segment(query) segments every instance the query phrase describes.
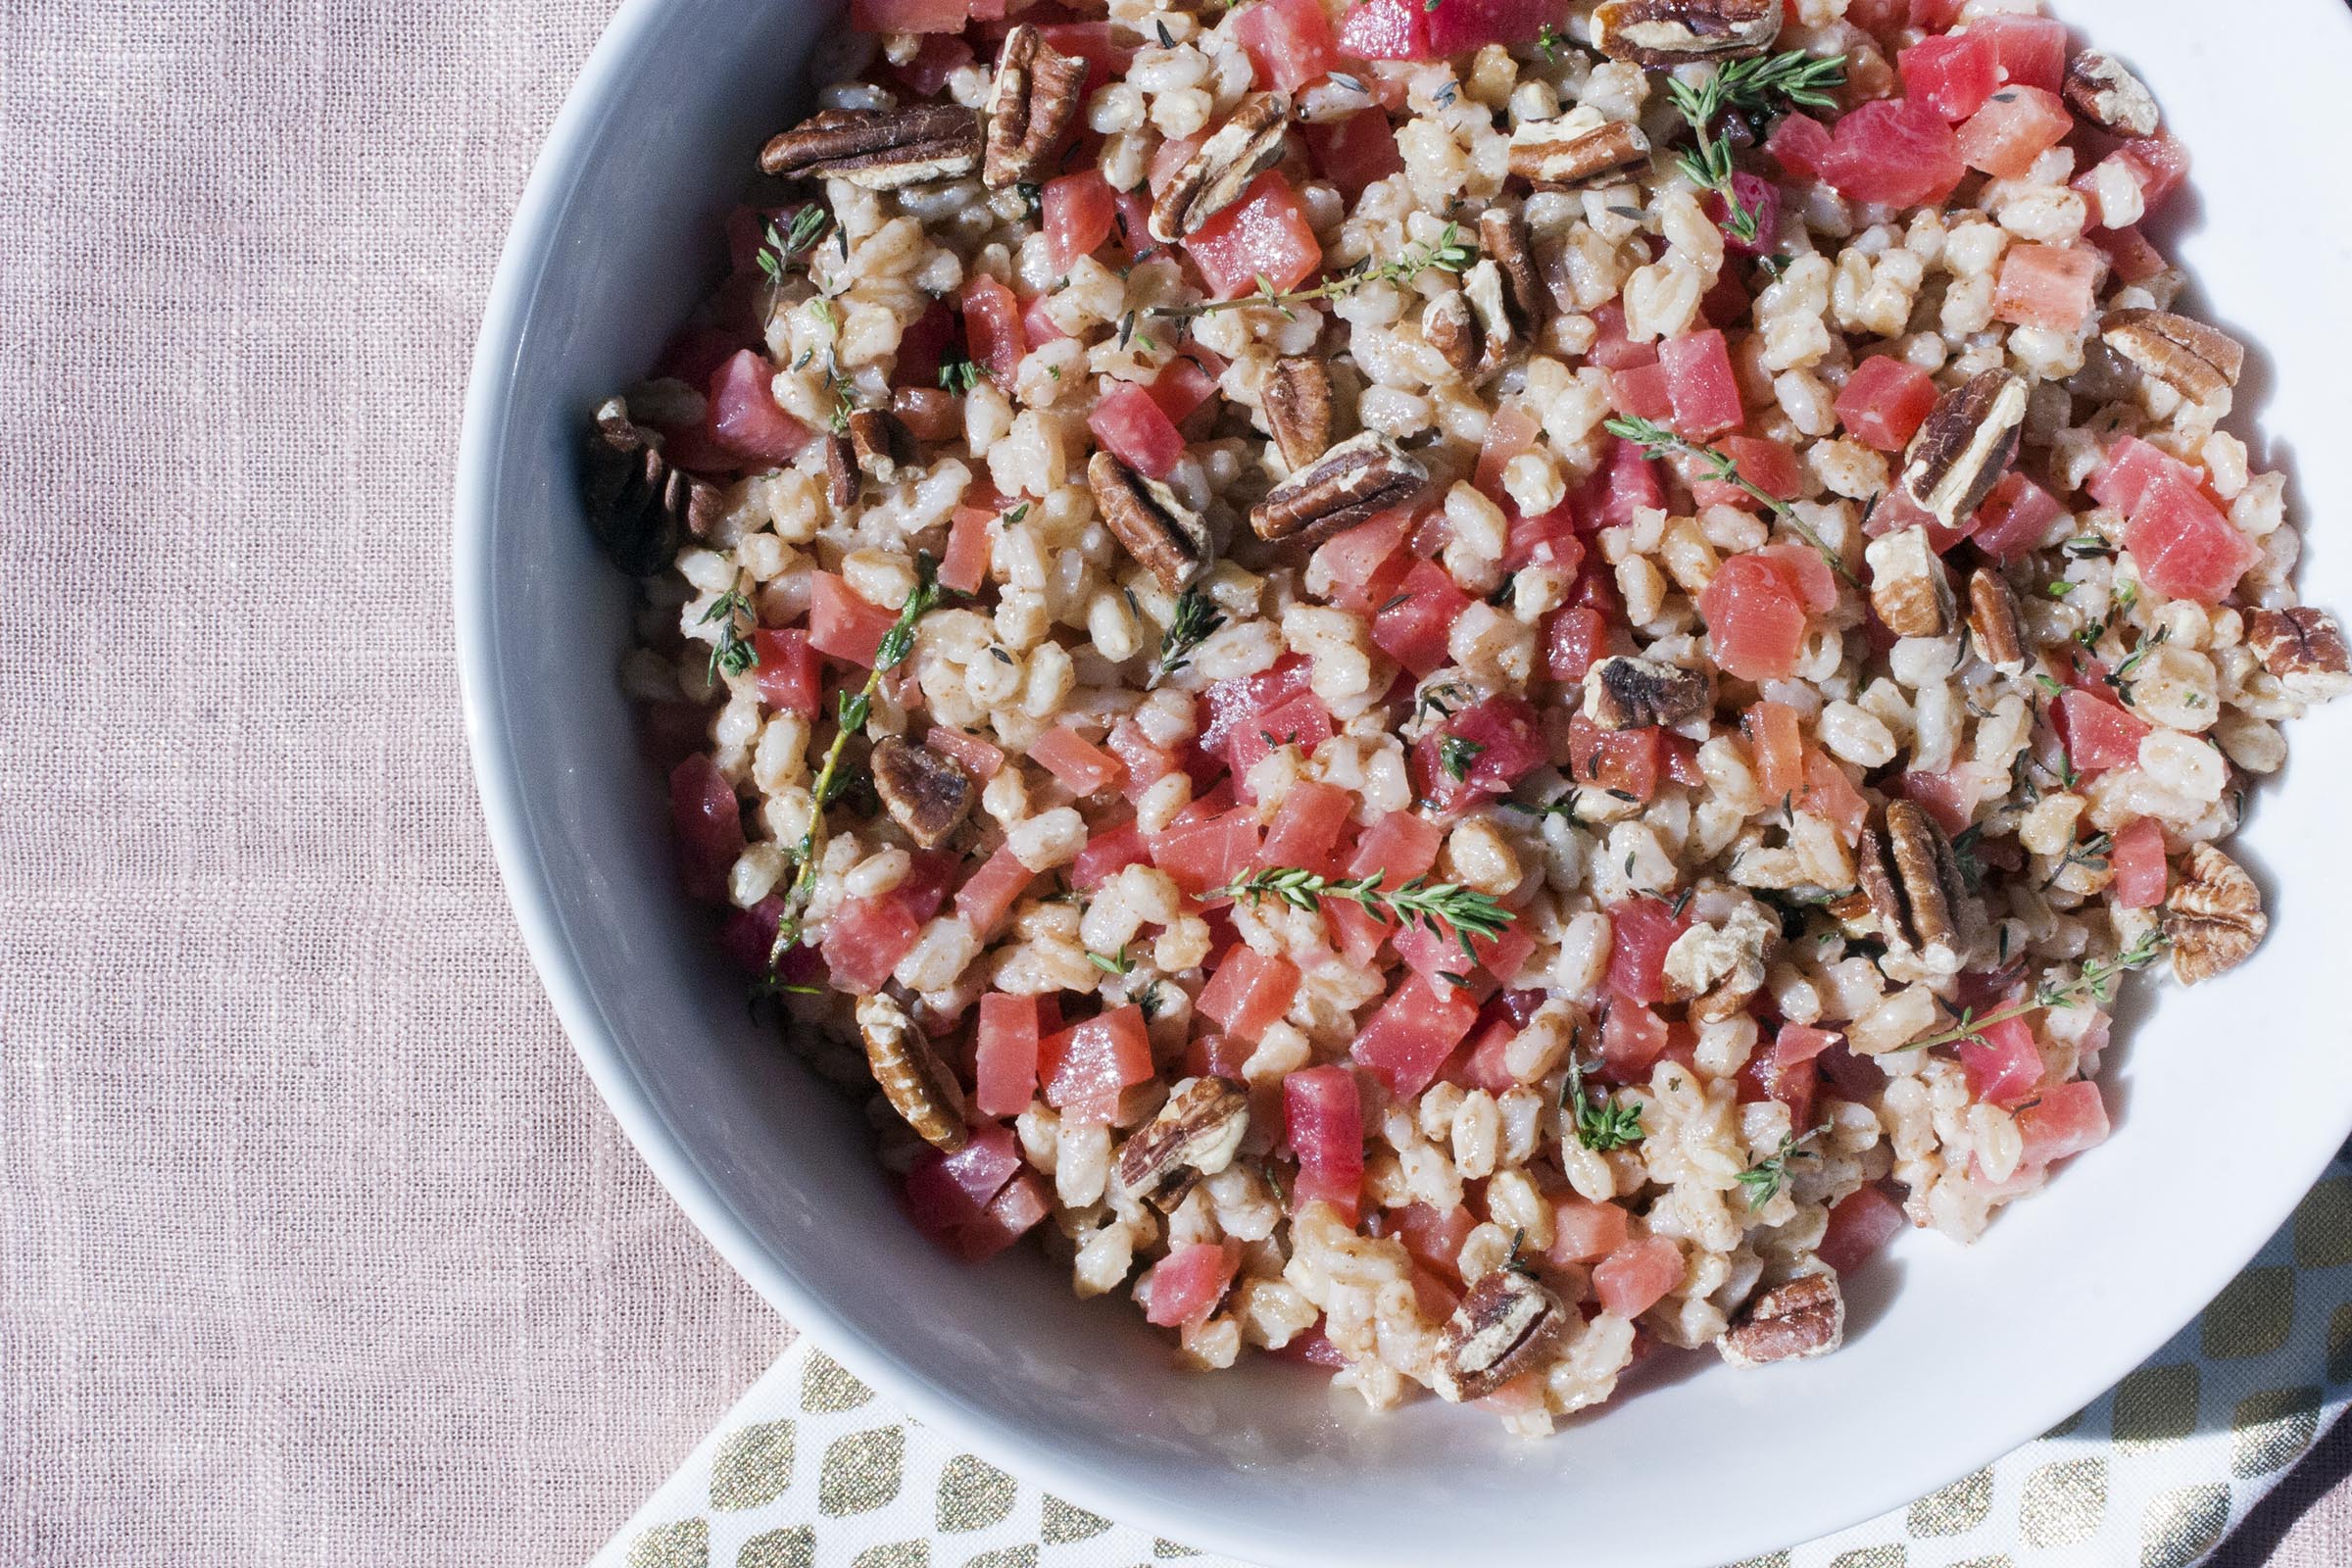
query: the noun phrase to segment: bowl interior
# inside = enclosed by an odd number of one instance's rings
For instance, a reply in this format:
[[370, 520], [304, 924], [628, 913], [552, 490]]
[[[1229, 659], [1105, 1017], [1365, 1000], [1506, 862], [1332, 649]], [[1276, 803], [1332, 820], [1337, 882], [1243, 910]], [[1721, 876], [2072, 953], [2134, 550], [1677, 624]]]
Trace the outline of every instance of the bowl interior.
[[[2139, 1006], [2107, 1081], [2120, 1132], [1969, 1249], [1912, 1236], [1857, 1283], [1849, 1347], [1824, 1361], [1741, 1374], [1694, 1357], [1643, 1374], [1601, 1415], [1534, 1446], [1431, 1400], [1377, 1418], [1309, 1370], [1258, 1358], [1229, 1376], [1188, 1376], [1121, 1301], [1077, 1302], [1057, 1271], [1026, 1253], [967, 1269], [932, 1250], [898, 1215], [858, 1113], [747, 1020], [741, 985], [674, 891], [661, 785], [638, 757], [613, 671], [626, 641], [629, 587], [600, 562], [579, 519], [572, 460], [587, 410], [638, 375], [721, 265], [718, 219], [741, 191], [760, 139], [786, 122], [808, 49], [836, 20], [830, 6], [787, 0], [633, 0], [589, 65], [536, 172], [498, 276], [470, 395], [459, 502], [458, 589], [469, 729], [500, 859], [535, 958], [589, 1068], [656, 1170], [733, 1262], [798, 1324], [913, 1412], [1065, 1495], [1183, 1540], [1263, 1561], [1423, 1562], [1498, 1551], [1626, 1565], [1717, 1563], [1840, 1526], [1941, 1485], [2084, 1403], [2201, 1307], [2287, 1211], [2352, 1123], [2352, 1064], [2332, 979], [2331, 888], [2352, 885], [2352, 850], [2331, 819], [2332, 783], [2352, 767], [2352, 721], [2325, 712], [2295, 730], [2292, 781], [2261, 792], [2242, 847], [2271, 894], [2276, 927], [2260, 957], [2228, 980]], [[2334, 101], [2352, 75], [2352, 26], [2333, 0], [2277, 2], [2262, 28], [2219, 29], [2192, 0], [2075, 0], [2066, 19], [2142, 68], [2200, 163], [2195, 194], [2169, 239], [2198, 274], [2214, 315], [2255, 348], [2240, 422], [2258, 458], [2291, 466], [2299, 519], [2352, 515], [2352, 476], [2332, 457], [2348, 413], [2338, 370], [2352, 345], [2352, 222], [2319, 168], [2287, 153], [2331, 145]], [[2304, 573], [2307, 598], [2352, 607], [2352, 555], [2323, 535]], [[1764, 1462], [1801, 1429], [1810, 1489]]]

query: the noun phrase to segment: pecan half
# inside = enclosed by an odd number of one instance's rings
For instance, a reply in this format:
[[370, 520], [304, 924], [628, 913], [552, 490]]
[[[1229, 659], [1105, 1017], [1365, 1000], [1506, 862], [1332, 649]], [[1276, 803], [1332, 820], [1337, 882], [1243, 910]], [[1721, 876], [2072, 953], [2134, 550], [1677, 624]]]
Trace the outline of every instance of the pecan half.
[[917, 465], [918, 457], [912, 438], [895, 415], [883, 410], [860, 410], [849, 416], [847, 432], [857, 468], [883, 484], [893, 483]]
[[1972, 574], [1969, 584], [1968, 627], [1977, 658], [2004, 673], [2015, 674], [2024, 670], [2027, 658], [2018, 605], [2014, 592], [1994, 568], [1983, 565]]
[[1762, 54], [1777, 40], [1784, 20], [1780, 0], [1608, 0], [1592, 14], [1592, 44], [1610, 59], [1633, 61], [1649, 68], [1669, 67], [1692, 61], [1735, 59]]
[[1888, 802], [1879, 821], [1863, 827], [1856, 857], [1859, 889], [1868, 897], [1882, 939], [1892, 949], [1906, 951], [1943, 972], [1955, 972], [1961, 962], [1963, 938], [1960, 922], [1967, 893], [1950, 843], [1931, 817], [1910, 801]]
[[631, 421], [624, 400], [614, 397], [599, 408], [584, 450], [581, 475], [584, 506], [593, 535], [616, 567], [633, 576], [653, 576], [668, 566], [686, 536], [708, 537], [725, 504], [719, 487], [672, 468], [662, 453], [659, 433]]
[[1152, 572], [1170, 593], [1179, 592], [1202, 574], [1214, 555], [1205, 522], [1163, 484], [1137, 472], [1106, 452], [1097, 451], [1089, 461], [1086, 479], [1106, 525], [1140, 564]]
[[1661, 977], [1665, 1002], [1690, 1004], [1690, 1017], [1696, 1022], [1722, 1021], [1743, 1011], [1766, 978], [1768, 954], [1778, 934], [1777, 921], [1749, 899], [1720, 923], [1695, 922], [1669, 946], [1662, 962]]
[[836, 514], [844, 513], [857, 503], [858, 491], [858, 472], [854, 445], [847, 433], [832, 433], [824, 437], [827, 501]]
[[855, 1012], [871, 1072], [893, 1109], [929, 1144], [951, 1153], [963, 1147], [967, 1137], [960, 1087], [897, 1002], [882, 993], [860, 996]]
[[989, 188], [1002, 189], [1042, 173], [1081, 109], [1088, 63], [1082, 58], [1064, 57], [1046, 44], [1036, 26], [1020, 23], [1005, 34], [987, 105], [988, 120], [981, 179]]
[[1426, 468], [1378, 432], [1364, 431], [1329, 449], [1321, 458], [1271, 491], [1250, 514], [1250, 528], [1263, 540], [1314, 543], [1386, 511], [1409, 503], [1429, 482]]
[[886, 190], [969, 176], [979, 168], [982, 149], [980, 122], [975, 111], [953, 105], [929, 105], [891, 110], [828, 110], [768, 140], [758, 159], [762, 172], [783, 177], [833, 177], [872, 190]]
[[1902, 637], [1931, 638], [1944, 636], [1954, 626], [1957, 609], [1946, 569], [1935, 551], [1924, 526], [1903, 527], [1870, 542], [1864, 554], [1871, 573], [1871, 601], [1874, 612], [1887, 628]]
[[869, 757], [876, 793], [893, 820], [922, 848], [933, 849], [944, 843], [968, 814], [975, 797], [971, 779], [960, 762], [946, 754], [895, 735], [876, 742]]
[[1481, 251], [1494, 264], [1500, 275], [1504, 303], [1517, 333], [1531, 340], [1544, 330], [1553, 315], [1553, 299], [1544, 282], [1523, 214], [1514, 209], [1490, 208], [1481, 214], [1479, 224]]
[[1284, 92], [1250, 94], [1201, 145], [1168, 182], [1153, 203], [1148, 224], [1152, 237], [1171, 243], [1194, 233], [1214, 215], [1241, 198], [1255, 176], [1282, 159], [1292, 102]]
[[2324, 610], [2299, 606], [2278, 610], [2255, 611], [2248, 621], [2246, 639], [2270, 674], [2277, 677], [2289, 695], [2307, 702], [2328, 701], [2352, 688], [2352, 664], [2340, 627]]
[[1164, 1211], [1172, 1210], [1200, 1179], [1228, 1168], [1249, 1127], [1249, 1096], [1242, 1086], [1222, 1078], [1206, 1076], [1181, 1081], [1154, 1118], [1123, 1144], [1114, 1169], [1118, 1190]]
[[2068, 106], [2083, 120], [2118, 136], [2142, 139], [2157, 134], [2162, 118], [2158, 102], [2144, 83], [2113, 55], [2092, 48], [2078, 52], [2068, 64], [2061, 93]]
[[1584, 678], [1583, 713], [1605, 730], [1616, 731], [1676, 724], [1711, 710], [1714, 692], [1706, 672], [1641, 658], [1615, 655], [1594, 663]]
[[1295, 357], [1277, 360], [1260, 396], [1268, 427], [1288, 470], [1295, 476], [1330, 448], [1333, 426], [1332, 389], [1327, 368], [1317, 358]]
[[1955, 528], [1978, 509], [2015, 459], [2030, 399], [2028, 384], [2014, 372], [1996, 368], [1980, 372], [1962, 386], [1944, 394], [1909, 446], [1901, 478], [1903, 495], [1945, 526]]
[[2162, 926], [2171, 943], [2174, 975], [2186, 986], [2220, 975], [2246, 960], [2267, 934], [2268, 922], [2258, 886], [2234, 860], [2208, 843], [2194, 846], [2183, 860], [2180, 877], [2167, 903]]
[[1635, 123], [1609, 121], [1590, 107], [1581, 107], [1558, 119], [1525, 122], [1512, 130], [1507, 151], [1508, 172], [1542, 186], [1576, 185], [1621, 169], [1648, 163], [1651, 145]]
[[1482, 259], [1464, 273], [1461, 288], [1436, 297], [1423, 314], [1423, 334], [1462, 379], [1475, 382], [1499, 369], [1506, 361], [1516, 334], [1506, 307], [1502, 275], [1492, 261]]
[[2129, 309], [2109, 313], [2102, 322], [2101, 337], [2109, 348], [2147, 374], [2166, 383], [2193, 403], [2202, 403], [2237, 384], [2243, 372], [2245, 349], [2232, 338], [2209, 324], [2163, 311]]
[[1835, 1276], [1823, 1272], [1790, 1279], [1760, 1294], [1740, 1309], [1716, 1345], [1727, 1363], [1748, 1368], [1780, 1360], [1813, 1357], [1831, 1352], [1841, 1346], [1845, 1314], [1841, 1292]]
[[1547, 1287], [1508, 1265], [1485, 1273], [1471, 1288], [1439, 1336], [1432, 1386], [1446, 1400], [1461, 1402], [1482, 1398], [1542, 1362], [1558, 1342], [1565, 1327], [1565, 1313], [1557, 1298]]

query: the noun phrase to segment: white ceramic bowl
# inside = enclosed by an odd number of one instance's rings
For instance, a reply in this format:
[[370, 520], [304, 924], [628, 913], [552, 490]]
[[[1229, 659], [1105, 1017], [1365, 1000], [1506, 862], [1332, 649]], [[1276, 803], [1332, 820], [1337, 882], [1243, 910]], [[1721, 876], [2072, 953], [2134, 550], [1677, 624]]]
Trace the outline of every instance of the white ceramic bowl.
[[[531, 953], [586, 1066], [655, 1171], [728, 1259], [828, 1351], [921, 1419], [1077, 1502], [1177, 1539], [1265, 1563], [1577, 1560], [1628, 1568], [1694, 1568], [1784, 1545], [1896, 1506], [1984, 1462], [2090, 1400], [2202, 1307], [2286, 1214], [2352, 1125], [2352, 1073], [2334, 896], [2352, 887], [2352, 849], [2335, 812], [2352, 761], [2352, 713], [2327, 712], [2298, 728], [2285, 785], [2265, 789], [2243, 847], [2272, 893], [2275, 930], [2258, 959], [2225, 981], [2132, 1008], [2105, 1085], [2119, 1132], [1968, 1249], [1910, 1235], [1856, 1284], [1851, 1342], [1833, 1358], [1740, 1374], [1695, 1355], [1544, 1444], [1507, 1440], [1493, 1420], [1428, 1400], [1378, 1418], [1311, 1371], [1262, 1359], [1221, 1376], [1185, 1375], [1125, 1301], [1076, 1302], [1060, 1273], [1024, 1252], [967, 1269], [921, 1241], [895, 1211], [859, 1115], [747, 1021], [742, 988], [672, 889], [661, 784], [638, 760], [616, 679], [630, 589], [595, 554], [578, 514], [572, 466], [587, 410], [639, 374], [718, 264], [715, 219], [739, 192], [761, 138], [787, 122], [800, 64], [833, 8], [785, 0], [628, 0], [587, 66], [530, 180], [490, 299], [468, 401], [458, 498], [456, 592], [469, 735], [497, 854]], [[2226, 17], [2201, 0], [2073, 0], [2067, 20], [2142, 68], [2199, 161], [2196, 199], [2171, 238], [2257, 359], [2241, 406], [2262, 424], [2255, 453], [2299, 462], [2296, 516], [2318, 535], [2305, 582], [2312, 600], [2352, 609], [2352, 556], [2334, 536], [2351, 516], [2352, 219], [2332, 160], [2352, 70], [2352, 22], [2340, 0], [2272, 0]]]

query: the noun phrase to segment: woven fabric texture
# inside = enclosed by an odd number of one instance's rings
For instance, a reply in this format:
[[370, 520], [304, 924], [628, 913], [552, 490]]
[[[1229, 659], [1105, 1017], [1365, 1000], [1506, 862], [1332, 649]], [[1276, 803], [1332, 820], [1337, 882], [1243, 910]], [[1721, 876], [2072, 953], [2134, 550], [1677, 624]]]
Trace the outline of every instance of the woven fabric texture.
[[[463, 380], [500, 240], [533, 155], [614, 0], [0, 0], [0, 331], [12, 391], [0, 408], [0, 1562], [12, 1568], [465, 1568], [580, 1563], [624, 1521], [782, 1348], [791, 1332], [719, 1262], [662, 1195], [598, 1103], [539, 993], [496, 883], [464, 754], [449, 613], [449, 498]], [[2344, 1561], [2298, 1508], [2266, 1533], [2284, 1568]]]

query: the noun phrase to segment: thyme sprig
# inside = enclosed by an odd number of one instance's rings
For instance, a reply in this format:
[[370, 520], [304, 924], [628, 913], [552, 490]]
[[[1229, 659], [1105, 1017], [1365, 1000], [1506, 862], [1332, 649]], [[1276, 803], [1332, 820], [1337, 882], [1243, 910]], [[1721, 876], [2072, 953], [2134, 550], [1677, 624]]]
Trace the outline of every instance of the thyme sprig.
[[1780, 1194], [1788, 1180], [1788, 1161], [1792, 1154], [1830, 1129], [1826, 1122], [1799, 1136], [1793, 1133], [1785, 1136], [1773, 1153], [1739, 1174], [1737, 1178], [1751, 1209], [1761, 1209]]
[[1278, 293], [1264, 274], [1258, 274], [1254, 291], [1229, 300], [1152, 308], [1154, 314], [1182, 320], [1250, 305], [1271, 306], [1288, 318], [1295, 318], [1294, 305], [1340, 297], [1376, 282], [1409, 283], [1431, 268], [1457, 274], [1467, 271], [1477, 259], [1477, 248], [1457, 223], [1447, 222], [1434, 245], [1411, 245], [1395, 261], [1375, 263], [1369, 258], [1305, 289]]
[[1256, 903], [1270, 896], [1295, 908], [1313, 911], [1323, 897], [1350, 901], [1375, 916], [1407, 925], [1417, 922], [1441, 937], [1449, 927], [1472, 961], [1479, 961], [1470, 940], [1495, 938], [1517, 918], [1516, 912], [1501, 906], [1493, 896], [1451, 883], [1431, 884], [1426, 876], [1416, 877], [1394, 889], [1383, 889], [1378, 873], [1351, 880], [1336, 879], [1299, 867], [1267, 867], [1240, 877], [1203, 895], [1204, 900], [1227, 899]]
[[1569, 1111], [1578, 1143], [1591, 1152], [1604, 1153], [1638, 1143], [1644, 1135], [1640, 1102], [1620, 1103], [1611, 1096], [1590, 1092], [1585, 1087], [1576, 1035], [1572, 1035], [1560, 1103], [1563, 1110]]
[[1226, 616], [1198, 585], [1187, 587], [1177, 599], [1169, 625], [1162, 636], [1154, 668], [1148, 682], [1148, 689], [1154, 688], [1186, 667], [1194, 651], [1226, 623]]
[[817, 876], [817, 853], [822, 841], [825, 805], [839, 792], [835, 782], [849, 739], [863, 730], [870, 715], [872, 700], [886, 674], [904, 662], [911, 650], [916, 622], [940, 602], [943, 592], [936, 579], [936, 562], [926, 553], [917, 553], [916, 581], [904, 602], [899, 616], [881, 640], [867, 679], [858, 691], [837, 694], [837, 729], [810, 789], [812, 805], [808, 825], [787, 858], [795, 868], [768, 958], [768, 978], [775, 978], [783, 957], [799, 940], [802, 919]]
[[1740, 473], [1735, 460], [1721, 450], [1692, 441], [1650, 419], [1619, 416], [1606, 420], [1603, 427], [1613, 434], [1636, 443], [1651, 453], [1688, 455], [1706, 466], [1708, 480], [1738, 486], [1767, 507], [1774, 515], [1820, 555], [1838, 576], [1849, 586], [1860, 588], [1860, 582], [1844, 562], [1794, 511], [1789, 503], [1769, 493]]
[[797, 259], [815, 245], [826, 227], [827, 214], [822, 207], [812, 204], [800, 208], [786, 232], [780, 232], [771, 220], [763, 225], [762, 244], [756, 256], [756, 262], [761, 272], [772, 282], [780, 282]]
[[943, 389], [967, 395], [982, 381], [992, 379], [986, 368], [963, 355], [951, 353], [943, 358], [937, 375], [938, 385]]
[[712, 601], [697, 624], [719, 622], [718, 634], [711, 651], [707, 677], [708, 684], [717, 685], [722, 673], [732, 677], [758, 665], [758, 647], [746, 630], [757, 631], [758, 623], [757, 610], [740, 577], [729, 589]]
[[2164, 953], [2169, 941], [2160, 930], [2153, 929], [2112, 959], [2087, 961], [2075, 978], [2042, 984], [2032, 998], [1980, 1016], [1971, 1009], [1964, 1009], [1952, 1029], [1915, 1039], [1900, 1049], [1907, 1052], [1962, 1043], [1979, 1037], [1984, 1029], [2041, 1010], [2072, 1005], [2087, 1001], [2104, 1005], [2114, 1001], [2116, 981], [2124, 974], [2145, 968]]
[[1833, 93], [1844, 84], [1844, 55], [1819, 60], [1798, 50], [1729, 63], [1696, 83], [1671, 76], [1667, 83], [1670, 99], [1691, 127], [1696, 147], [1680, 155], [1679, 166], [1692, 182], [1719, 195], [1726, 205], [1725, 228], [1740, 242], [1753, 247], [1759, 240], [1759, 215], [1742, 204], [1736, 193], [1734, 155], [1729, 140], [1715, 134], [1714, 123], [1728, 109], [1759, 121], [1775, 119], [1796, 106], [1827, 108], [1837, 105]]

